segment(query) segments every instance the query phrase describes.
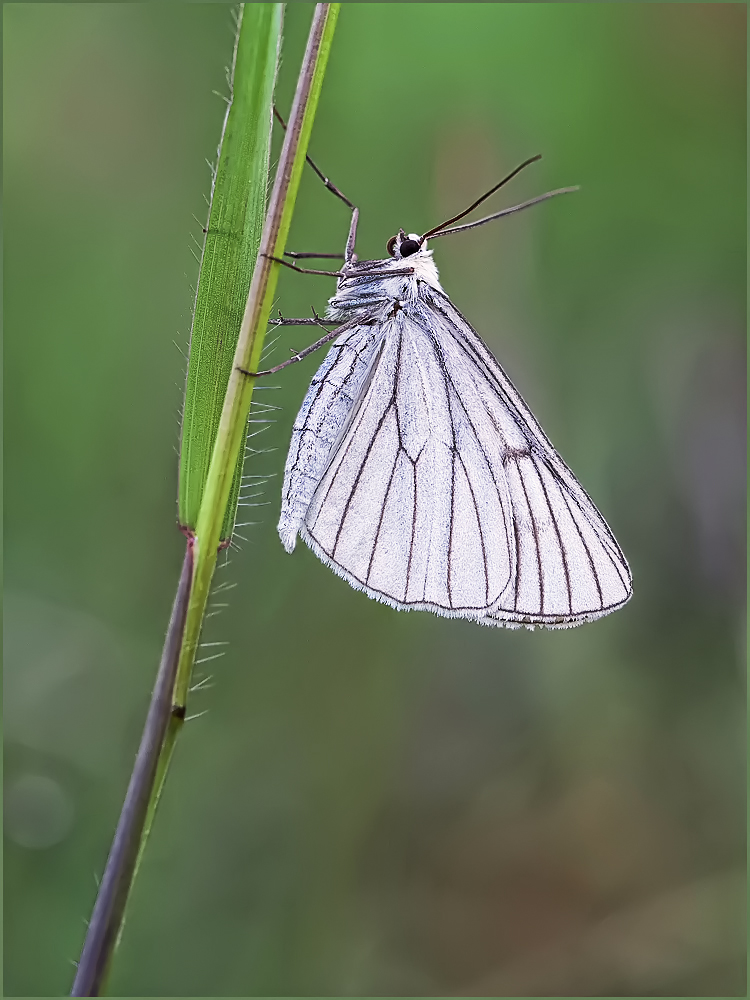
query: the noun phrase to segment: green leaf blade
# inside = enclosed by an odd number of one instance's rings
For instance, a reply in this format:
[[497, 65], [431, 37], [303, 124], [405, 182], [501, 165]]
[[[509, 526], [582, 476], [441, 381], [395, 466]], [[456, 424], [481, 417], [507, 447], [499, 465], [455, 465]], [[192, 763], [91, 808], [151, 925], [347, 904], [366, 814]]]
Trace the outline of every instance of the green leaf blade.
[[[232, 95], [220, 146], [195, 303], [182, 423], [179, 471], [178, 515], [180, 526], [192, 533], [195, 529], [243, 315], [248, 290], [258, 252], [265, 215], [272, 120], [272, 101], [281, 37], [283, 4], [243, 4], [234, 58]], [[222, 541], [231, 537], [237, 506], [244, 455], [242, 450], [238, 457], [221, 533]]]

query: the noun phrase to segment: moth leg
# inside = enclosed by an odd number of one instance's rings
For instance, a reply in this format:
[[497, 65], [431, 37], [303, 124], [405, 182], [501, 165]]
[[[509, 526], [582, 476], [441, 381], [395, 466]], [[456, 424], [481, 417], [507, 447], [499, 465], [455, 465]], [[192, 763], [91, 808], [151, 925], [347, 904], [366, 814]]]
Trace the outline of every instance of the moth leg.
[[[329, 191], [346, 204], [352, 210], [352, 217], [344, 257], [345, 263], [352, 263], [355, 259], [354, 249], [359, 212], [355, 205], [326, 177], [309, 156], [306, 157], [307, 162]], [[287, 126], [274, 104], [273, 112], [285, 132]]]
[[345, 271], [331, 271], [303, 268], [291, 262], [286, 261], [281, 258], [270, 255], [262, 254], [268, 259], [301, 273], [327, 276], [342, 277], [346, 276]]
[[344, 259], [344, 254], [338, 253], [324, 253], [302, 252], [289, 252], [285, 251], [283, 256], [295, 259]]
[[333, 321], [326, 321], [316, 316], [316, 318], [286, 318], [280, 315], [279, 318], [269, 319], [269, 325], [276, 326], [324, 326], [333, 325]]
[[[316, 326], [325, 329], [328, 327], [338, 325], [333, 321], [328, 321], [319, 316], [314, 307], [312, 307], [313, 318], [283, 318], [280, 309], [278, 318], [273, 319], [269, 319], [268, 323], [270, 327], [291, 326]], [[292, 361], [302, 360], [300, 352], [290, 348], [290, 350], [293, 356]], [[244, 369], [238, 369], [243, 373], [247, 374]], [[260, 374], [266, 374], [266, 372], [261, 372]]]
[[[329, 191], [346, 204], [352, 210], [356, 209], [353, 203], [326, 177], [309, 156], [306, 157], [307, 162]], [[286, 131], [287, 125], [274, 104], [273, 111], [274, 115], [279, 122], [283, 130]]]
[[339, 335], [339, 328], [332, 331], [327, 331], [325, 336], [313, 344], [299, 352], [295, 352], [294, 357], [269, 369], [256, 372], [250, 372], [244, 369], [238, 367], [238, 371], [247, 376], [256, 378], [275, 373], [297, 362], [302, 360], [307, 356]]
[[[365, 325], [371, 317], [351, 320], [343, 324], [332, 331], [326, 331], [326, 335], [311, 345], [299, 352], [295, 353], [294, 357], [269, 369], [256, 372], [251, 372], [237, 366], [237, 370], [246, 376], [256, 378], [275, 373], [303, 359], [327, 343], [356, 326]], [[321, 321], [313, 320], [312, 322], [324, 329]], [[311, 321], [305, 321], [306, 325]]]
[[[365, 272], [366, 277], [388, 277], [406, 275], [413, 275], [416, 270], [412, 267], [407, 267], [407, 268], [387, 270], [374, 270]], [[352, 276], [349, 271], [346, 276]], [[354, 274], [354, 276], [363, 276]]]

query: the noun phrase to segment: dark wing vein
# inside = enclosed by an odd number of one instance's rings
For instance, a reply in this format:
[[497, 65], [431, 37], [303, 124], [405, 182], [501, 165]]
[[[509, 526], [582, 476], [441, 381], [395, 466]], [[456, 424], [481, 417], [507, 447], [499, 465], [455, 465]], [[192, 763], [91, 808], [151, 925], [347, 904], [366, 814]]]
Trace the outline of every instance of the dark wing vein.
[[389, 478], [380, 512], [378, 523], [368, 566], [365, 582], [369, 584], [369, 578], [371, 573], [377, 547], [391, 487], [402, 449], [397, 448], [392, 470]]
[[[605, 535], [596, 532], [598, 541], [618, 575], [626, 591], [629, 590], [630, 582], [623, 573], [624, 556], [612, 534], [608, 531]], [[575, 493], [570, 490], [565, 490], [566, 496], [575, 503], [577, 508], [586, 521], [591, 525], [591, 519]], [[545, 461], [546, 466], [561, 488], [565, 487], [565, 483], [555, 474], [555, 470]], [[620, 559], [616, 559], [611, 550], [613, 545]], [[588, 501], [588, 495], [581, 489]], [[575, 519], [571, 511], [571, 518]]]
[[567, 491], [561, 490], [561, 494], [570, 514], [571, 519], [576, 529], [587, 556], [594, 579], [599, 597], [600, 608], [604, 606], [604, 602], [603, 593], [599, 576], [590, 548], [570, 507], [569, 497]]
[[370, 440], [367, 447], [350, 492], [345, 502], [340, 522], [337, 531], [332, 554], [334, 558], [339, 540], [354, 497], [356, 493], [373, 449], [374, 445], [377, 440], [384, 423], [393, 406], [393, 401], [391, 401], [384, 411]]
[[481, 520], [474, 490], [470, 480], [466, 466], [459, 452], [457, 457], [461, 463], [470, 493], [476, 516], [479, 535], [482, 553], [484, 574], [485, 574], [485, 601], [489, 606], [489, 573], [485, 541]]
[[447, 588], [449, 605], [453, 608], [452, 589], [452, 572], [453, 550], [454, 526], [455, 483], [455, 458], [456, 454], [455, 449], [451, 451], [451, 490], [450, 511], [449, 534], [448, 556], [447, 569]]
[[536, 518], [529, 497], [523, 473], [519, 461], [516, 466], [526, 502], [530, 518], [531, 526], [536, 549], [540, 598], [539, 596], [539, 613], [544, 615], [544, 575], [539, 538], [539, 532]]
[[572, 599], [572, 592], [569, 568], [566, 548], [563, 542], [562, 537], [549, 497], [547, 489], [536, 462], [532, 456], [531, 460], [538, 477], [550, 515], [550, 519], [554, 528], [557, 538], [562, 560], [568, 598], [568, 605], [569, 613], [573, 614]]

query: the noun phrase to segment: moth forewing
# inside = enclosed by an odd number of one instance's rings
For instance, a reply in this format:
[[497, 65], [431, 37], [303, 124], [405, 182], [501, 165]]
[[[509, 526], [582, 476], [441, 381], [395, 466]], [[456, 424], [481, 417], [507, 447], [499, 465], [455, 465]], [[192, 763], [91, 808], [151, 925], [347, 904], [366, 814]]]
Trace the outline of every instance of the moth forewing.
[[[279, 533], [290, 552], [298, 533], [325, 563], [354, 587], [400, 610], [423, 610], [494, 626], [567, 628], [608, 614], [629, 600], [632, 591], [629, 567], [607, 524], [557, 452], [491, 352], [445, 294], [425, 238], [401, 232], [389, 244], [391, 259], [357, 262], [353, 254], [345, 261], [327, 318], [355, 326], [336, 340], [312, 382], [295, 423], [286, 465]], [[352, 251], [355, 216], [347, 247]]]

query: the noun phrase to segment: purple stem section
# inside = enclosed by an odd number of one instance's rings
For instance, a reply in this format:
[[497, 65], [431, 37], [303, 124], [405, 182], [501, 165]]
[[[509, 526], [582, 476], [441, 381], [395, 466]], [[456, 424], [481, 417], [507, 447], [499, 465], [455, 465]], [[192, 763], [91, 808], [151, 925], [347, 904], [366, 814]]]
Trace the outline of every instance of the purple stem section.
[[193, 541], [189, 538], [159, 667], [140, 744], [121, 813], [98, 892], [70, 996], [99, 996], [103, 987], [122, 923], [123, 916], [132, 882], [150, 797], [153, 787], [160, 753], [170, 719], [173, 693], [193, 579]]

